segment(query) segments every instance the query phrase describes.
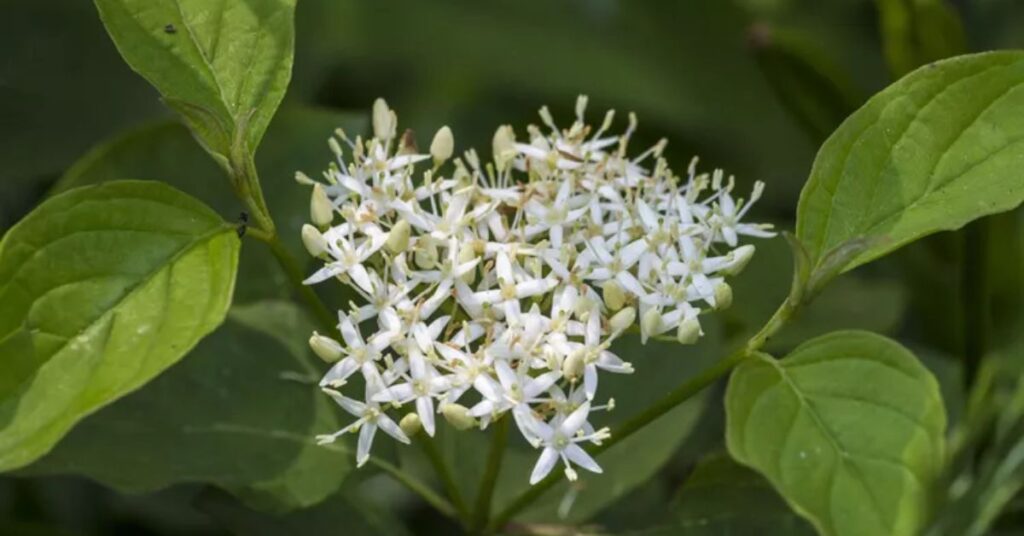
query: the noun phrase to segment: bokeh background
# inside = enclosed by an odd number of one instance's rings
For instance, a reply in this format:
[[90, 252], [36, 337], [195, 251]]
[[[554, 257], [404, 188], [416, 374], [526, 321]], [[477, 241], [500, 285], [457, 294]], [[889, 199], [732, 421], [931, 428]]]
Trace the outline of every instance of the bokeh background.
[[[274, 212], [296, 251], [308, 193], [292, 181], [294, 170], [317, 173], [331, 158], [325, 140], [334, 126], [363, 130], [371, 100], [383, 95], [425, 148], [437, 127], [451, 125], [459, 151], [475, 145], [487, 153], [496, 125], [537, 123], [536, 109], [548, 103], [557, 118], [570, 118], [576, 94], [589, 94], [594, 121], [608, 108], [639, 115], [641, 143], [669, 138], [667, 156], [679, 171], [697, 154], [705, 167], [725, 167], [745, 189], [757, 179], [769, 185], [755, 217], [788, 229], [817, 147], [848, 113], [910, 66], [885, 45], [879, 2], [868, 0], [584, 0], [406, 1], [298, 0], [294, 75], [284, 103], [256, 157]], [[0, 231], [12, 225], [49, 192], [70, 185], [124, 177], [168, 180], [209, 202], [230, 220], [240, 211], [214, 165], [191, 142], [152, 88], [121, 61], [90, 2], [83, 0], [1, 0], [0, 5]], [[262, 513], [217, 488], [182, 477], [153, 477], [151, 482], [182, 481], [167, 489], [118, 491], [117, 456], [126, 456], [125, 472], [173, 454], [174, 437], [156, 429], [171, 418], [156, 411], [152, 428], [113, 428], [148, 402], [136, 395], [106, 411], [86, 420], [53, 455], [25, 471], [0, 478], [0, 534], [294, 534], [319, 532], [343, 534], [443, 534], [453, 528], [372, 470], [350, 477], [338, 493], [319, 506], [285, 515]], [[888, 334], [913, 347], [943, 381], [949, 412], [955, 421], [964, 404], [962, 376], [977, 373], [960, 358], [980, 321], [990, 353], [1011, 355], [1021, 349], [1021, 216], [1012, 214], [986, 220], [996, 247], [964, 252], [959, 232], [931, 238], [843, 278], [772, 345], [781, 352], [809, 336], [838, 328], [864, 328]], [[721, 448], [720, 386], [701, 402], [684, 407], [675, 433], [645, 438], [654, 448], [652, 467], [620, 469], [630, 474], [612, 496], [590, 499], [586, 490], [576, 490], [583, 513], [559, 516], [556, 511], [567, 490], [551, 495], [530, 529], [560, 534], [582, 521], [591, 532], [624, 533], [665, 523], [671, 505], [713, 509], [714, 485], [693, 474], [698, 463], [713, 464]], [[767, 242], [735, 288], [736, 304], [713, 325], [715, 348], [725, 347], [760, 324], [786, 294], [791, 265], [784, 243]], [[1024, 2], [1013, 0], [958, 0], [947, 5], [962, 20], [963, 30], [931, 36], [930, 52], [1024, 47]], [[637, 350], [636, 367], [659, 371], [667, 380], [641, 376], [612, 386], [620, 403], [629, 397], [652, 399], [716, 355], [710, 343], [682, 355], [652, 346]], [[964, 313], [963, 259], [978, 254], [988, 256], [991, 310], [982, 320]], [[239, 301], [289, 296], [278, 276], [253, 264], [239, 285]], [[273, 383], [208, 399], [209, 404], [256, 405], [255, 411], [277, 412]], [[245, 333], [203, 347], [214, 356], [248, 352]], [[768, 489], [724, 498], [748, 505], [778, 502]], [[783, 514], [768, 534], [807, 533], [799, 521]], [[204, 356], [188, 356], [174, 371], [191, 366]], [[1015, 514], [1011, 510], [1002, 525], [1013, 533]], [[207, 410], [199, 401], [190, 406], [193, 415]], [[640, 404], [621, 409], [624, 418]]]

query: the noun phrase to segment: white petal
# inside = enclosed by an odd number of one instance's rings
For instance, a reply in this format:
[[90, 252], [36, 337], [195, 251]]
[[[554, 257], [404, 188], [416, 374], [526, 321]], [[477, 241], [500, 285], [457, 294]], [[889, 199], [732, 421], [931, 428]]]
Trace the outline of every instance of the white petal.
[[410, 442], [409, 438], [403, 433], [401, 429], [389, 416], [381, 414], [383, 415], [378, 416], [377, 421], [378, 426], [386, 433], [395, 439], [405, 444], [409, 444]]
[[418, 397], [416, 400], [417, 412], [421, 420], [424, 429], [429, 436], [433, 437], [435, 433], [435, 421], [434, 406], [432, 398], [428, 397]]
[[579, 446], [571, 443], [564, 451], [564, 454], [575, 464], [592, 472], [599, 474], [603, 472], [601, 468], [591, 456]]
[[359, 436], [357, 447], [357, 453], [356, 458], [357, 462], [357, 466], [362, 466], [369, 458], [373, 440], [377, 427], [373, 422], [367, 422], [362, 425]]
[[558, 454], [556, 450], [550, 447], [546, 447], [543, 451], [537, 461], [530, 477], [530, 484], [534, 485], [546, 477], [550, 473], [558, 459]]
[[590, 410], [590, 401], [583, 403], [566, 418], [559, 427], [560, 432], [567, 437], [572, 437], [586, 421]]

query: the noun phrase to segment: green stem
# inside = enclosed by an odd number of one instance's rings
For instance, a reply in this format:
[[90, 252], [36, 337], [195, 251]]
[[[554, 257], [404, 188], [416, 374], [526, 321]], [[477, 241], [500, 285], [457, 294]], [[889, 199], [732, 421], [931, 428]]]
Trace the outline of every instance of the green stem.
[[[760, 350], [770, 337], [782, 328], [795, 312], [797, 308], [796, 302], [788, 298], [776, 311], [760, 331], [750, 338], [745, 345], [684, 383], [640, 413], [616, 428], [611, 438], [599, 445], [589, 445], [586, 451], [595, 456], [627, 438], [728, 374], [734, 367]], [[531, 504], [563, 478], [559, 472], [553, 472], [543, 480], [522, 493], [507, 507], [495, 516], [487, 526], [485, 533], [493, 533], [506, 524], [511, 518]]]
[[494, 425], [494, 429], [486, 466], [477, 495], [477, 499], [472, 517], [471, 532], [479, 532], [485, 525], [490, 515], [492, 499], [508, 439], [510, 417], [502, 417]]
[[469, 516], [469, 512], [464, 501], [463, 501], [457, 485], [451, 472], [448, 468], [433, 438], [423, 435], [420, 442], [437, 475], [440, 478], [445, 491], [458, 514], [458, 519], [462, 522], [464, 526], [468, 527]]
[[335, 333], [337, 329], [337, 321], [335, 316], [323, 303], [310, 286], [303, 284], [303, 271], [296, 260], [282, 243], [278, 237], [253, 234], [254, 238], [264, 241], [269, 247], [271, 252], [282, 268], [295, 290], [307, 305], [309, 309], [314, 315], [321, 327], [327, 333]]
[[436, 493], [427, 486], [421, 482], [392, 464], [374, 457], [370, 457], [369, 462], [384, 471], [397, 481], [413, 492], [417, 494], [438, 511], [444, 515], [454, 519], [458, 519], [459, 515], [454, 506], [448, 501]]

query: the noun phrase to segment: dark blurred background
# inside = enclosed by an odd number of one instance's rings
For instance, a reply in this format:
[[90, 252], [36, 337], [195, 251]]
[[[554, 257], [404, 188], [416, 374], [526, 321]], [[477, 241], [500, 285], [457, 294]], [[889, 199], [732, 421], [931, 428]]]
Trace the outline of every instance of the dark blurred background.
[[[790, 229], [796, 203], [818, 146], [847, 114], [909, 67], [885, 47], [878, 3], [870, 0], [630, 0], [444, 1], [298, 0], [293, 80], [283, 107], [363, 113], [379, 95], [398, 111], [400, 126], [413, 128], [422, 147], [442, 124], [452, 126], [458, 150], [477, 145], [487, 153], [495, 126], [536, 122], [536, 109], [548, 103], [557, 118], [569, 119], [577, 93], [589, 94], [594, 119], [609, 108], [638, 114], [642, 142], [669, 138], [668, 158], [680, 172], [696, 153], [705, 167], [725, 167], [746, 188], [756, 179], [768, 183], [757, 217]], [[88, 0], [0, 0], [0, 232], [18, 220], [88, 151], [123, 132], [172, 118], [153, 89], [122, 62]], [[293, 534], [318, 526], [341, 535], [392, 533], [393, 525], [346, 521], [339, 525], [317, 512], [302, 514], [321, 525], [291, 525], [287, 521], [271, 522], [212, 488], [188, 484], [150, 495], [122, 495], [79, 477], [14, 475], [0, 478], [0, 534]], [[806, 336], [838, 327], [862, 327], [894, 335], [914, 347], [945, 381], [951, 416], [957, 414], [959, 364], [950, 358], [964, 345], [957, 282], [959, 250], [956, 239], [943, 234], [842, 279], [803, 320], [774, 344], [783, 350]], [[609, 531], [637, 528], [669, 499], [700, 456], [720, 448], [721, 411], [716, 400], [700, 418], [697, 430], [663, 470], [604, 510], [593, 522]], [[959, 0], [949, 5], [963, 22], [964, 33], [940, 34], [938, 49], [975, 51], [1024, 46], [1024, 2], [1017, 0]], [[784, 244], [763, 247], [750, 275], [736, 283], [737, 308], [722, 320], [727, 340], [758, 324], [786, 292], [790, 266]], [[291, 183], [294, 168], [313, 173], [330, 158], [324, 142], [316, 141], [297, 162], [282, 156], [262, 171], [268, 190]], [[415, 533], [445, 533], [451, 527], [406, 498], [384, 505]], [[396, 492], [371, 481], [363, 492], [378, 490], [386, 504]], [[362, 508], [354, 498], [335, 502], [335, 509]], [[304, 133], [305, 139], [326, 140], [329, 129]], [[269, 136], [260, 151], [273, 152]]]

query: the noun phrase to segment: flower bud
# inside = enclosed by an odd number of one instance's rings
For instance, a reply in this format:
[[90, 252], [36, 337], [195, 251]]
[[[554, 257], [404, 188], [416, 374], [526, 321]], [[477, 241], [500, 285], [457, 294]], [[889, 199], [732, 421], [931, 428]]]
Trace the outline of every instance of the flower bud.
[[[459, 249], [457, 261], [460, 265], [471, 262], [478, 257], [474, 247], [470, 246], [466, 246]], [[476, 269], [474, 269], [469, 271], [462, 276], [462, 280], [468, 285], [472, 285], [476, 278]]]
[[610, 319], [609, 324], [613, 332], [619, 332], [624, 331], [630, 327], [636, 320], [636, 310], [632, 307], [626, 307], [618, 312]]
[[314, 225], [321, 227], [329, 226], [333, 219], [334, 211], [333, 206], [324, 189], [321, 184], [317, 183], [313, 187], [310, 205], [310, 209], [311, 219]]
[[686, 318], [679, 324], [677, 332], [677, 340], [682, 344], [692, 344], [698, 341], [701, 334], [701, 327], [698, 320], [695, 318]]
[[515, 156], [516, 152], [514, 141], [514, 132], [510, 126], [504, 125], [497, 129], [492, 140], [492, 148], [494, 159], [499, 169], [505, 169]]
[[422, 423], [418, 414], [413, 412], [406, 415], [399, 421], [399, 426], [403, 433], [410, 438], [416, 435], [422, 428]]
[[313, 226], [308, 224], [304, 224], [301, 231], [301, 236], [303, 244], [311, 256], [318, 258], [325, 254], [327, 250], [327, 241], [321, 232]]
[[563, 361], [561, 369], [564, 377], [570, 380], [574, 380], [580, 377], [583, 373], [585, 365], [581, 349], [573, 352]]
[[331, 338], [314, 333], [309, 340], [309, 344], [314, 353], [323, 360], [328, 363], [333, 363], [339, 360], [342, 356], [341, 346]]
[[729, 308], [731, 306], [733, 299], [733, 295], [731, 287], [723, 281], [717, 284], [714, 289], [715, 309], [722, 310]]
[[721, 272], [726, 275], [739, 275], [747, 265], [755, 253], [755, 246], [748, 244], [739, 247], [730, 253], [731, 259], [730, 264]]
[[661, 317], [659, 309], [651, 308], [643, 316], [641, 320], [641, 334], [645, 342], [646, 338], [659, 333], [661, 325]]
[[297, 171], [295, 174], [295, 179], [297, 183], [304, 185], [312, 185], [316, 182], [309, 178], [306, 174], [301, 171]]
[[415, 249], [414, 258], [415, 265], [421, 269], [430, 269], [436, 266], [438, 259], [437, 245], [431, 240], [424, 240], [418, 242]]
[[452, 426], [461, 431], [473, 427], [476, 423], [475, 419], [469, 415], [469, 410], [465, 406], [458, 404], [450, 403], [441, 405], [441, 413]]
[[373, 104], [372, 121], [374, 132], [374, 136], [379, 139], [387, 141], [394, 137], [396, 132], [396, 117], [393, 111], [390, 110], [385, 100], [381, 98], [377, 98]]
[[409, 244], [409, 240], [411, 232], [411, 226], [406, 220], [401, 219], [393, 226], [389, 233], [385, 243], [388, 251], [395, 254], [403, 252], [407, 250]]
[[440, 165], [452, 156], [454, 149], [454, 141], [451, 129], [447, 126], [444, 126], [438, 130], [433, 139], [430, 146], [430, 153], [436, 166]]
[[621, 286], [613, 279], [605, 281], [602, 285], [602, 292], [605, 303], [611, 311], [617, 311], [625, 305], [626, 299], [626, 295]]

